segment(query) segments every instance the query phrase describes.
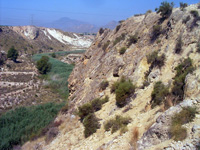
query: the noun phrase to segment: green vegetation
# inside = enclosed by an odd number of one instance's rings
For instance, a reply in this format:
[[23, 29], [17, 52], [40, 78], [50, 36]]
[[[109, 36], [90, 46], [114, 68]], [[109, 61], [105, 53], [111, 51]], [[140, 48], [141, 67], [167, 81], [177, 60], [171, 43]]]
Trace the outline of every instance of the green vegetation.
[[128, 42], [128, 47], [129, 47], [133, 44], [137, 43], [138, 39], [139, 39], [137, 31], [135, 34], [129, 37]]
[[148, 64], [151, 64], [150, 69], [152, 69], [156, 67], [161, 68], [163, 65], [164, 67], [165, 61], [165, 55], [163, 54], [160, 56], [158, 56], [158, 51], [154, 51], [154, 52], [150, 54], [147, 56], [147, 60]]
[[184, 96], [184, 89], [185, 83], [185, 79], [187, 75], [188, 74], [193, 72], [194, 68], [192, 64], [192, 60], [189, 58], [186, 59], [185, 58], [181, 64], [180, 64], [175, 68], [176, 72], [175, 78], [173, 84], [174, 85], [172, 89], [172, 94], [179, 99], [178, 100], [178, 101], [182, 101]]
[[154, 25], [153, 28], [151, 39], [152, 41], [158, 38], [159, 36], [162, 32], [162, 26], [160, 25]]
[[54, 58], [56, 58], [56, 54], [54, 53], [53, 53], [50, 55]]
[[101, 90], [105, 90], [109, 85], [109, 82], [106, 80], [102, 81], [100, 84], [100, 88]]
[[98, 117], [97, 119], [96, 116], [94, 114], [91, 114], [87, 115], [83, 121], [83, 124], [85, 128], [84, 133], [85, 138], [89, 137], [91, 135], [96, 132], [96, 130], [100, 128], [100, 125], [98, 121]]
[[187, 132], [186, 128], [182, 127], [183, 124], [191, 122], [195, 117], [195, 115], [197, 112], [196, 108], [190, 107], [186, 107], [182, 109], [182, 111], [174, 115], [173, 119], [172, 117], [172, 122], [170, 127], [170, 131], [171, 137], [173, 137], [175, 141], [180, 141], [184, 140], [187, 136]]
[[126, 47], [122, 47], [119, 51], [120, 55], [123, 55], [126, 51], [127, 48]]
[[[52, 65], [50, 72], [49, 71], [45, 77], [48, 82], [46, 86], [46, 87], [54, 90], [54, 91], [59, 93], [61, 97], [66, 99], [67, 98], [69, 93], [68, 88], [68, 81], [67, 81], [69, 76], [72, 71], [74, 66], [69, 64], [64, 63], [57, 59], [50, 57], [49, 57], [49, 61]], [[36, 54], [31, 58], [35, 61], [36, 61], [40, 60], [42, 56], [47, 56], [51, 56], [51, 53], [45, 53], [41, 54]], [[55, 52], [56, 55], [59, 56], [65, 55], [73, 53], [73, 51], [69, 51], [71, 52]], [[80, 51], [74, 53], [80, 53], [85, 52], [82, 50]]]
[[187, 17], [183, 19], [182, 23], [186, 24], [191, 18], [189, 15]]
[[200, 39], [197, 43], [197, 52], [200, 53]]
[[9, 50], [7, 54], [7, 58], [9, 58], [15, 62], [16, 62], [17, 59], [19, 55], [18, 52], [14, 47], [13, 45]]
[[186, 3], [180, 2], [180, 8], [182, 12], [184, 9], [185, 8], [189, 5]]
[[120, 80], [120, 81], [115, 82], [112, 86], [111, 89], [111, 93], [115, 92], [116, 96], [116, 104], [118, 107], [122, 107], [126, 105], [127, 101], [127, 99], [130, 95], [134, 93], [136, 86], [135, 88], [135, 84], [134, 86], [129, 79], [127, 82], [123, 76]]
[[125, 35], [124, 32], [121, 36], [117, 37], [113, 43], [113, 47], [114, 46], [121, 41], [125, 39]]
[[104, 31], [104, 29], [102, 28], [99, 29], [99, 34], [102, 35]]
[[84, 118], [90, 114], [95, 112], [96, 111], [100, 110], [101, 109], [103, 104], [107, 102], [108, 102], [109, 99], [107, 95], [106, 97], [102, 99], [98, 98], [95, 99], [89, 102], [82, 105], [83, 106], [78, 107], [78, 113], [77, 113], [81, 120], [82, 122]]
[[103, 45], [102, 49], [105, 51], [109, 45], [110, 44], [110, 40], [109, 40]]
[[169, 90], [168, 87], [167, 87], [160, 81], [159, 81], [155, 83], [154, 88], [151, 94], [151, 107], [153, 108], [158, 105], [162, 104], [162, 103], [165, 99], [165, 97], [169, 94]]
[[183, 41], [182, 40], [182, 36], [180, 35], [176, 44], [175, 49], [175, 53], [179, 54], [182, 50]]
[[7, 112], [0, 117], [0, 138], [1, 140], [0, 145], [0, 149], [3, 150], [12, 149], [12, 146], [15, 145], [22, 144], [27, 141], [30, 140], [35, 137], [40, 135], [45, 127], [54, 120], [54, 119], [62, 106], [62, 104], [48, 103], [40, 105], [36, 106], [26, 107], [21, 107]]
[[48, 73], [51, 69], [51, 65], [52, 66], [50, 62], [49, 64], [49, 57], [47, 56], [42, 56], [42, 58], [41, 59], [37, 61], [36, 66], [40, 74], [47, 74], [47, 71]]
[[116, 28], [116, 34], [118, 32], [121, 27], [121, 24], [119, 24]]
[[166, 1], [162, 2], [160, 7], [155, 9], [158, 14], [159, 12], [163, 19], [164, 19], [168, 18], [172, 13], [173, 8], [174, 4], [173, 2], [171, 3], [167, 3], [169, 2]]
[[127, 117], [123, 117], [118, 115], [114, 118], [116, 119], [111, 119], [109, 120], [105, 123], [104, 128], [106, 131], [110, 131], [111, 129], [111, 133], [113, 133], [120, 129], [120, 130], [124, 130], [126, 126], [130, 123], [131, 119], [132, 118]]
[[190, 14], [195, 18], [199, 17], [199, 14], [197, 10], [192, 10], [191, 9]]
[[83, 105], [78, 108], [78, 112], [77, 113], [80, 118], [80, 119], [84, 126], [84, 134], [86, 138], [90, 136], [91, 135], [96, 132], [96, 131], [100, 126], [100, 125], [98, 121], [98, 117], [97, 119], [94, 113], [95, 112], [101, 109], [103, 104], [107, 102], [108, 102], [109, 99], [107, 95], [106, 97], [102, 99], [98, 98], [93, 100], [92, 101], [87, 103]]

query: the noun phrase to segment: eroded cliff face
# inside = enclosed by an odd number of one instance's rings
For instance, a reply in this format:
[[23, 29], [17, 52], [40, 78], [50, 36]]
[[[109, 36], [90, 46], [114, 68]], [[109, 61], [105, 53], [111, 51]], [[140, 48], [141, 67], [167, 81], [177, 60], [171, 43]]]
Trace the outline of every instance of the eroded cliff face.
[[[69, 79], [70, 96], [69, 99], [69, 109], [67, 114], [61, 114], [56, 119], [64, 122], [59, 126], [60, 132], [58, 135], [51, 143], [47, 144], [41, 139], [34, 143], [39, 144], [40, 148], [53, 150], [80, 149], [114, 149], [112, 150], [120, 149], [127, 150], [136, 148], [143, 149], [180, 149], [194, 149], [199, 141], [199, 132], [200, 117], [198, 113], [193, 122], [186, 124], [187, 130], [189, 136], [184, 141], [177, 143], [169, 136], [168, 130], [171, 118], [175, 113], [180, 112], [183, 107], [188, 106], [196, 106], [199, 113], [200, 97], [200, 54], [197, 50], [197, 44], [199, 40], [200, 30], [199, 20], [194, 27], [194, 18], [190, 13], [191, 9], [200, 12], [196, 5], [190, 5], [183, 12], [178, 8], [173, 9], [173, 12], [170, 17], [161, 23], [160, 15], [155, 13], [151, 13], [144, 15], [130, 18], [123, 22], [113, 31], [106, 29], [99, 32], [94, 43], [80, 60], [73, 71]], [[182, 60], [189, 57], [192, 59], [195, 69], [193, 73], [187, 75], [184, 89], [185, 93], [183, 102], [167, 110], [161, 105], [152, 109], [150, 106], [151, 96], [155, 82], [162, 81], [166, 86], [171, 87], [173, 83], [176, 72], [175, 67], [182, 62]], [[107, 96], [109, 97], [109, 102], [105, 103], [101, 110], [94, 113], [100, 120], [101, 127], [93, 134], [87, 138], [84, 137], [84, 128], [78, 117], [74, 113], [79, 106], [96, 98]], [[131, 102], [122, 108], [116, 107], [115, 94], [110, 92], [111, 85], [123, 76], [130, 79], [133, 84], [137, 85], [135, 93], [131, 97]], [[128, 129], [125, 133], [115, 132], [112, 135], [110, 131], [105, 131], [103, 126], [107, 120], [115, 117], [116, 115], [127, 116], [131, 117], [132, 122], [127, 125]], [[143, 88], [141, 88], [145, 79], [145, 74], [149, 69], [150, 65], [147, 61], [147, 56], [158, 49], [158, 55], [165, 54], [166, 59], [163, 68], [153, 68], [147, 78], [149, 85]], [[157, 38], [153, 38], [153, 27], [159, 23], [162, 27], [162, 32]], [[175, 53], [175, 47], [180, 36], [182, 37], [182, 51], [179, 55]], [[136, 35], [139, 37], [137, 42], [129, 45], [128, 40], [131, 35]], [[109, 81], [109, 85], [104, 91], [100, 90], [100, 83], [105, 80]], [[125, 53], [120, 55], [119, 50], [123, 47], [128, 47]], [[138, 137], [133, 140], [134, 133], [137, 128]], [[189, 15], [191, 19], [184, 23], [182, 22]], [[195, 131], [191, 130], [195, 127]], [[118, 42], [115, 41], [118, 37]]]

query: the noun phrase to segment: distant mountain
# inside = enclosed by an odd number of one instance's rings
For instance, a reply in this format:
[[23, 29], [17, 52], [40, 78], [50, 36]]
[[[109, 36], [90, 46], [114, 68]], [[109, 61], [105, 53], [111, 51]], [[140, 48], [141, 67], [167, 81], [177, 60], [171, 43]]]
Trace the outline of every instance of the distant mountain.
[[[98, 32], [98, 31], [100, 27], [101, 26], [98, 26], [85, 22], [77, 20], [71, 19], [67, 17], [63, 17], [65, 18], [60, 18], [59, 20], [53, 21], [53, 22], [40, 25], [36, 25], [38, 26], [41, 26], [51, 28], [55, 28], [60, 29], [64, 31], [80, 33], [84, 33], [85, 32], [90, 33], [94, 33]], [[105, 28], [114, 29], [116, 27], [117, 23], [116, 21], [112, 21], [107, 24], [101, 27]]]
[[112, 30], [118, 25], [118, 22], [116, 21], [112, 21], [108, 23], [105, 25], [101, 27], [105, 28], [108, 28]]

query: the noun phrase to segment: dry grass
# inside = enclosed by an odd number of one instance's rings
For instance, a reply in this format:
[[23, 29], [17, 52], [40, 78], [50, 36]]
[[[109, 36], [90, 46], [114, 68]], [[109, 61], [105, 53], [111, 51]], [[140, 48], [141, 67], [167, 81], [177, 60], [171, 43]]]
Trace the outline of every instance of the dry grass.
[[130, 144], [134, 150], [137, 150], [137, 143], [139, 136], [139, 131], [138, 127], [134, 127], [132, 131], [131, 136]]

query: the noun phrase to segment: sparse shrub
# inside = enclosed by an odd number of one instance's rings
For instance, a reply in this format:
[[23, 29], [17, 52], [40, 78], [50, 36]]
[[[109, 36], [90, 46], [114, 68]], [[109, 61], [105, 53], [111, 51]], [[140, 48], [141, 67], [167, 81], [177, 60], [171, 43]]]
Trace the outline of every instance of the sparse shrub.
[[165, 55], [163, 54], [160, 56], [158, 56], [158, 51], [154, 51], [154, 52], [147, 56], [147, 60], [148, 64], [151, 64], [150, 69], [153, 69], [155, 67], [162, 68], [160, 67], [164, 66], [165, 62]]
[[120, 20], [119, 23], [121, 24], [126, 20]]
[[119, 81], [117, 81], [113, 83], [111, 87], [111, 93], [114, 93], [118, 87], [119, 85]]
[[135, 17], [142, 16], [144, 14], [134, 14]]
[[9, 58], [15, 62], [16, 62], [17, 59], [19, 55], [18, 52], [14, 47], [13, 45], [9, 50], [7, 54], [7, 58]]
[[189, 15], [184, 19], [183, 19], [182, 23], [186, 24], [191, 18]]
[[129, 79], [128, 81], [120, 82], [116, 90], [115, 89], [116, 99], [116, 104], [118, 107], [122, 107], [126, 105], [127, 101], [127, 99], [133, 92], [134, 94], [135, 88], [135, 87], [131, 82]]
[[116, 119], [111, 119], [107, 121], [104, 125], [104, 129], [107, 131], [111, 130], [111, 133], [113, 133], [120, 129], [122, 129], [128, 125], [130, 123], [131, 119], [130, 117], [123, 117], [118, 115], [114, 118]]
[[197, 43], [197, 52], [200, 53], [200, 39]]
[[160, 25], [154, 25], [153, 28], [151, 40], [155, 40], [162, 32], [162, 26]]
[[122, 47], [119, 51], [120, 55], [123, 55], [126, 51], [127, 48], [126, 47]]
[[102, 49], [105, 51], [109, 45], [110, 44], [110, 40], [109, 40], [103, 45]]
[[100, 84], [100, 88], [101, 90], [105, 90], [109, 85], [109, 82], [105, 80], [106, 81], [102, 81]]
[[98, 117], [97, 119], [96, 116], [93, 114], [89, 114], [88, 117], [87, 115], [83, 121], [84, 129], [84, 134], [85, 138], [89, 137], [91, 135], [96, 132], [96, 130], [100, 128], [100, 125], [98, 121]]
[[124, 32], [121, 36], [117, 37], [113, 43], [113, 46], [120, 42], [120, 41], [125, 39], [125, 35]]
[[182, 38], [182, 36], [180, 35], [176, 44], [175, 49], [175, 53], [179, 54], [182, 50], [183, 43]]
[[141, 88], [143, 89], [151, 84], [146, 80], [145, 79]]
[[138, 39], [138, 33], [135, 33], [135, 34], [129, 37], [128, 42], [128, 47], [129, 47], [133, 44], [137, 43]]
[[117, 33], [121, 27], [121, 24], [119, 24], [116, 28], [115, 33]]
[[102, 35], [104, 31], [104, 29], [102, 28], [99, 29], [99, 34]]
[[183, 124], [191, 122], [194, 119], [197, 112], [196, 108], [192, 107], [184, 107], [181, 112], [178, 113], [173, 116], [172, 121], [170, 128], [170, 133], [172, 138], [173, 136], [175, 141], [180, 141], [184, 140], [187, 136], [187, 132], [185, 128], [182, 127]]
[[37, 61], [36, 66], [39, 72], [39, 73], [44, 74], [45, 74], [50, 71], [52, 66], [48, 61], [49, 61], [49, 57], [47, 56], [42, 56], [42, 58], [41, 59]]
[[195, 18], [199, 17], [199, 15], [198, 11], [194, 10], [192, 10], [191, 9], [190, 14]]
[[180, 8], [182, 12], [184, 9], [185, 8], [189, 5], [186, 3], [180, 2]]
[[165, 99], [165, 98], [169, 93], [169, 89], [160, 81], [159, 81], [155, 83], [154, 88], [151, 94], [151, 107], [154, 108], [156, 106], [161, 104]]
[[152, 13], [152, 10], [147, 10], [145, 14], [147, 15], [148, 14]]
[[174, 8], [174, 3], [172, 2], [173, 3], [169, 3], [165, 1], [163, 2], [162, 2], [160, 7], [155, 9], [156, 11], [156, 13], [160, 13], [160, 14], [164, 20], [165, 19], [167, 18], [172, 14], [173, 6]]
[[185, 83], [185, 79], [187, 75], [188, 74], [193, 72], [194, 68], [192, 64], [192, 60], [189, 58], [185, 59], [184, 60], [184, 61], [175, 68], [176, 72], [175, 78], [173, 84], [174, 85], [172, 89], [172, 94], [179, 99], [176, 100], [181, 101], [182, 101], [184, 96], [184, 89]]
[[56, 58], [56, 54], [54, 53], [53, 53], [50, 55], [54, 58]]
[[80, 118], [82, 122], [84, 118], [91, 113], [95, 112], [94, 111], [92, 107], [91, 103], [87, 103], [83, 105], [78, 108], [78, 115]]
[[77, 113], [81, 120], [82, 122], [84, 118], [90, 114], [95, 112], [96, 111], [100, 110], [101, 109], [103, 104], [107, 102], [108, 102], [109, 98], [107, 95], [106, 97], [102, 99], [98, 98], [95, 99], [89, 102], [84, 104], [78, 108], [78, 113]]

